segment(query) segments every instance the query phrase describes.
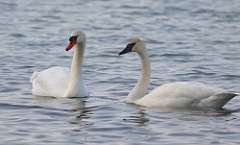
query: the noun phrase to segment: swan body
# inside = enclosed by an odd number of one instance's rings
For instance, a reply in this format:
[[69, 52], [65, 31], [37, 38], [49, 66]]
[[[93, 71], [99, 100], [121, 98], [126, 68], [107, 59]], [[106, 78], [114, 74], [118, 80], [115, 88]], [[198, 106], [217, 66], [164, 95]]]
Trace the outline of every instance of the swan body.
[[149, 85], [150, 79], [150, 63], [146, 49], [143, 41], [139, 37], [131, 38], [127, 46], [124, 50], [119, 53], [119, 55], [125, 54], [129, 52], [136, 52], [140, 56], [141, 62], [141, 74], [140, 78], [135, 86], [129, 93], [126, 100], [128, 103], [132, 103], [148, 107], [170, 108], [183, 109], [220, 109], [230, 100], [234, 97], [240, 94], [237, 93], [229, 92], [223, 89], [214, 87], [197, 82], [178, 82], [165, 84], [160, 86], [156, 88], [146, 95], [146, 92]]
[[[220, 109], [225, 103], [225, 102], [229, 100], [235, 96], [235, 94], [229, 94], [229, 96], [227, 96], [221, 100], [220, 95], [224, 95], [223, 96], [227, 94], [223, 89], [212, 87], [201, 83], [195, 82], [175, 82], [177, 83], [173, 83], [165, 84], [163, 85], [158, 87], [145, 96], [135, 102], [137, 104], [149, 107], [162, 107], [167, 108], [165, 107], [174, 108], [197, 108], [195, 109], [204, 108], [209, 108], [214, 107], [212, 108]], [[219, 99], [219, 103], [216, 104], [216, 101]], [[223, 105], [220, 101], [223, 101]]]
[[81, 68], [83, 60], [83, 55], [85, 47], [86, 37], [85, 39], [85, 34], [82, 32], [73, 32], [70, 37], [68, 47], [67, 45], [66, 51], [71, 50], [69, 49], [74, 48], [74, 53], [72, 61], [71, 68], [70, 69], [65, 67], [52, 67], [47, 69], [40, 72], [34, 72], [31, 79], [32, 85], [32, 94], [38, 96], [42, 96], [63, 97], [79, 97], [88, 96], [89, 94], [88, 90], [84, 82], [82, 74], [82, 68]]

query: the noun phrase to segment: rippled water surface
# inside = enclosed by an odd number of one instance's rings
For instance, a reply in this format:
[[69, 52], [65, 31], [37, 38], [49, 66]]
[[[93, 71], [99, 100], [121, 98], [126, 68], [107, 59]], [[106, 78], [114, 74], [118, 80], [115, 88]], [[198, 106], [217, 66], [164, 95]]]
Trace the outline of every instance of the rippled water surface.
[[[134, 53], [119, 57], [118, 52], [127, 44], [127, 39], [133, 36], [139, 36], [144, 39], [149, 52], [152, 68], [152, 76], [150, 89], [162, 84], [175, 81], [197, 81], [231, 90], [240, 91], [240, 0], [164, 0], [160, 1], [150, 0], [123, 0], [119, 1], [103, 0], [74, 0], [70, 1], [62, 0], [0, 0], [0, 38], [1, 42], [0, 57], [0, 110], [1, 114], [0, 121], [0, 143], [6, 145], [37, 145], [110, 144], [123, 145], [128, 144], [135, 145], [144, 144], [148, 145], [169, 144], [204, 144], [213, 145], [217, 144], [240, 145], [240, 115], [239, 110], [231, 113], [183, 111], [165, 111], [128, 104], [123, 101], [129, 91], [134, 85], [139, 76], [139, 59]], [[72, 52], [64, 52], [69, 35], [72, 30], [83, 30], [87, 35], [87, 47], [85, 55], [84, 73], [85, 79], [91, 91], [91, 96], [83, 98], [59, 99], [44, 97], [35, 97], [31, 95], [31, 85], [29, 79], [33, 71], [45, 69], [54, 66], [70, 66]], [[232, 100], [225, 108], [233, 110], [239, 109], [240, 101], [239, 97]]]

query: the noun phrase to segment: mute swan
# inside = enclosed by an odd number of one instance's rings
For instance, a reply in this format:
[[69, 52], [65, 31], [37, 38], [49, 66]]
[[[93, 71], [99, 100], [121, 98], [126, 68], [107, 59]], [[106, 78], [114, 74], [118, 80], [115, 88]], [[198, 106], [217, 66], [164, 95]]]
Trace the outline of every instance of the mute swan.
[[84, 33], [82, 32], [73, 32], [70, 37], [69, 39], [69, 43], [66, 48], [66, 51], [68, 51], [73, 48], [74, 48], [74, 53], [71, 66], [71, 69], [63, 67], [52, 67], [47, 69], [40, 72], [34, 72], [31, 78], [32, 84], [32, 94], [38, 96], [42, 96], [63, 97], [82, 97], [90, 95], [84, 83], [81, 66], [82, 66], [84, 50], [85, 49], [86, 37]]
[[125, 54], [129, 52], [136, 52], [140, 56], [141, 62], [141, 74], [140, 78], [134, 88], [130, 92], [127, 97], [127, 102], [136, 104], [148, 107], [170, 108], [181, 109], [213, 109], [215, 110], [220, 109], [231, 99], [239, 94], [226, 91], [220, 88], [215, 88], [201, 83], [193, 82], [178, 82], [161, 85], [149, 93], [150, 94], [145, 95], [150, 79], [150, 64], [147, 52], [143, 41], [139, 37], [135, 37], [130, 39], [128, 44], [125, 49], [120, 52], [119, 55]]

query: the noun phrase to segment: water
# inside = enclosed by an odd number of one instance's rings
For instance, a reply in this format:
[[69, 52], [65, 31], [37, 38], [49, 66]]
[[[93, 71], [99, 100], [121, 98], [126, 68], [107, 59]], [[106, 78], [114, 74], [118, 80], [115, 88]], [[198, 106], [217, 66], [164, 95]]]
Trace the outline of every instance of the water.
[[[100, 1], [94, 0], [69, 1], [61, 0], [55, 1], [19, 0], [13, 1], [1, 0], [0, 5], [0, 37], [1, 41], [0, 58], [0, 115], [0, 134], [1, 144], [8, 145], [40, 145], [109, 144], [124, 145], [129, 144], [133, 145], [146, 144], [151, 145], [166, 144], [170, 145], [179, 144], [223, 144], [234, 145], [240, 144], [239, 134], [240, 116], [239, 111], [231, 113], [182, 111], [166, 111], [127, 104], [123, 101], [128, 92], [134, 86], [139, 75], [139, 60], [134, 53], [119, 57], [118, 52], [125, 47], [128, 37], [139, 36], [145, 40], [150, 56], [152, 67], [151, 89], [164, 83], [176, 81], [197, 81], [236, 91], [240, 91], [240, 48], [240, 2], [236, 0], [220, 0], [216, 1], [210, 0], [165, 0], [161, 1], [149, 0], [132, 1], [128, 0], [117, 1], [105, 0]], [[72, 30], [83, 30], [87, 35], [87, 48], [85, 58], [84, 75], [91, 91], [91, 96], [85, 98], [57, 99], [45, 97], [32, 97], [31, 92], [31, 85], [29, 79], [33, 71], [45, 69], [57, 65], [69, 67], [72, 53], [64, 51], [69, 35]], [[232, 100], [225, 108], [234, 110], [239, 108], [240, 102], [239, 97]]]

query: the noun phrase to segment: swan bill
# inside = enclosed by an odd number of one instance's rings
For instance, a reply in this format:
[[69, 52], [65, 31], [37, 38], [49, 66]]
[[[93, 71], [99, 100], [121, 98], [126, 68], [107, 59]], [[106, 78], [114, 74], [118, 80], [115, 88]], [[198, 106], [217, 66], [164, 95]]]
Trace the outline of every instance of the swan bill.
[[75, 45], [72, 43], [70, 41], [65, 49], [67, 51], [69, 51], [71, 49], [73, 49], [71, 48]]
[[77, 37], [79, 36], [72, 36], [69, 38], [69, 42], [65, 50], [68, 51], [73, 48], [73, 47], [77, 42]]
[[123, 50], [118, 54], [121, 55], [125, 54], [131, 52], [132, 52], [132, 48], [134, 47], [135, 43], [129, 43], [124, 50]]

